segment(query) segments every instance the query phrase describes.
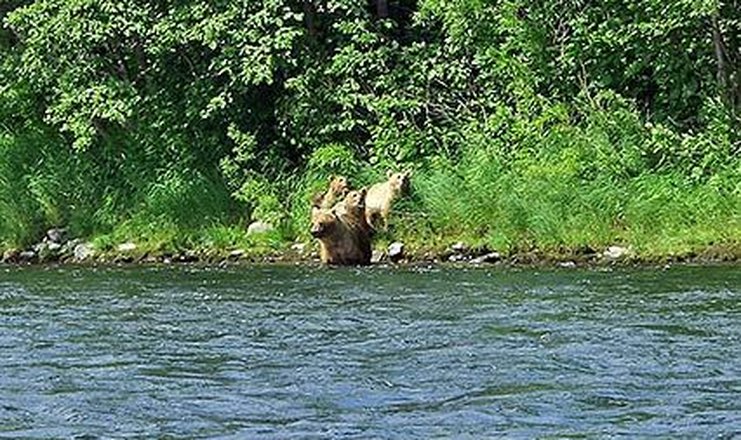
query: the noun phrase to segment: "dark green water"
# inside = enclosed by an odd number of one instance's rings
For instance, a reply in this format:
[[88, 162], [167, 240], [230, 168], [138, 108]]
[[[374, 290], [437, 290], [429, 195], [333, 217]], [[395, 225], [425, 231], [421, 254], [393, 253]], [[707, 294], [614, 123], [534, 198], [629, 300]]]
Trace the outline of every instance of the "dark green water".
[[512, 437], [741, 438], [741, 269], [725, 267], [680, 267], [667, 270], [585, 270], [341, 269], [273, 267], [213, 269], [180, 267], [125, 269], [0, 269], [0, 438], [465, 438]]

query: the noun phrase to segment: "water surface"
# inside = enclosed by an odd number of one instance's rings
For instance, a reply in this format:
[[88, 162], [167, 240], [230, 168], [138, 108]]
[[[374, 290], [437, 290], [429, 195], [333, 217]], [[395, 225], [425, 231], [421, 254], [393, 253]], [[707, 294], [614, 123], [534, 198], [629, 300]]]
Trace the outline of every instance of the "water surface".
[[679, 267], [666, 270], [524, 270], [440, 268], [428, 269], [336, 269], [257, 266], [221, 269], [186, 267], [154, 268], [0, 268], [0, 438], [455, 438], [512, 437], [741, 438], [741, 271], [732, 267]]

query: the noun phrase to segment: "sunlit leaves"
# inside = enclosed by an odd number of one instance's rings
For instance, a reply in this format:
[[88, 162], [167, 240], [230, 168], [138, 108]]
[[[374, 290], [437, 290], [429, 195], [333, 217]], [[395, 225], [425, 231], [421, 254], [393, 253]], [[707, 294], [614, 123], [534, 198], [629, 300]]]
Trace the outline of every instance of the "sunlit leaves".
[[[689, 132], [713, 121], [706, 110], [719, 94], [717, 59], [707, 21], [718, 15], [720, 35], [726, 36], [729, 88], [740, 81], [737, 66], [741, 59], [733, 40], [740, 18], [729, 2], [710, 0], [609, 0], [595, 3], [583, 0], [532, 2], [521, 0], [428, 0], [392, 2], [391, 17], [379, 21], [370, 3], [351, 0], [306, 1], [288, 0], [161, 1], [71, 0], [14, 1], [7, 9], [5, 39], [10, 35], [17, 41], [0, 71], [0, 95], [8, 98], [33, 96], [26, 109], [67, 137], [71, 145], [81, 150], [106, 144], [141, 145], [148, 155], [215, 165], [226, 159], [246, 169], [281, 172], [306, 163], [315, 150], [337, 142], [352, 149], [358, 158], [380, 163], [420, 161], [440, 151], [454, 155], [504, 108], [513, 117], [512, 133], [497, 129], [493, 141], [527, 139], [554, 101], [568, 106], [577, 96], [611, 90], [635, 102], [644, 119]], [[536, 147], [520, 145], [524, 152]], [[410, 19], [399, 18], [402, 10]]]

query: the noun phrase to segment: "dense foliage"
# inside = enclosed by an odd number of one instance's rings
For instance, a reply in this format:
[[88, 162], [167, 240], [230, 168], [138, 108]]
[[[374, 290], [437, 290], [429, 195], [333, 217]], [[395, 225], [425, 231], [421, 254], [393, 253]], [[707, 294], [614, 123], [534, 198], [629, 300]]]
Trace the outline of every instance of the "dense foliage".
[[444, 0], [353, 1], [347, 0], [224, 0], [220, 1], [4, 0], [0, 6], [0, 239], [5, 247], [28, 245], [50, 226], [67, 226], [75, 236], [95, 237], [103, 247], [130, 239], [156, 247], [238, 246], [246, 223], [256, 218], [279, 224], [281, 239], [306, 238], [307, 199], [330, 173], [347, 173], [360, 185], [378, 179], [387, 167], [415, 167], [414, 195], [397, 219], [396, 234], [442, 241], [464, 238], [508, 250], [534, 246], [553, 249], [626, 243], [663, 252], [686, 251], [696, 246], [741, 242], [741, 4], [736, 0], [610, 0], [606, 1]]

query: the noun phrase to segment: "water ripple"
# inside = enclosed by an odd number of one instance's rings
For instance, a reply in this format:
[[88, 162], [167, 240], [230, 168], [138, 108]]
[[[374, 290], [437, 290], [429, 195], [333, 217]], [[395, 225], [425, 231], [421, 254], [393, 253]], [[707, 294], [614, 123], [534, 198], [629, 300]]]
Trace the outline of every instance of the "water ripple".
[[733, 268], [677, 268], [666, 271], [638, 270], [581, 271], [421, 268], [332, 269], [257, 266], [253, 268], [36, 269], [8, 270], [0, 284], [0, 438], [330, 438], [628, 437], [734, 438], [741, 423], [741, 326], [740, 277]]

